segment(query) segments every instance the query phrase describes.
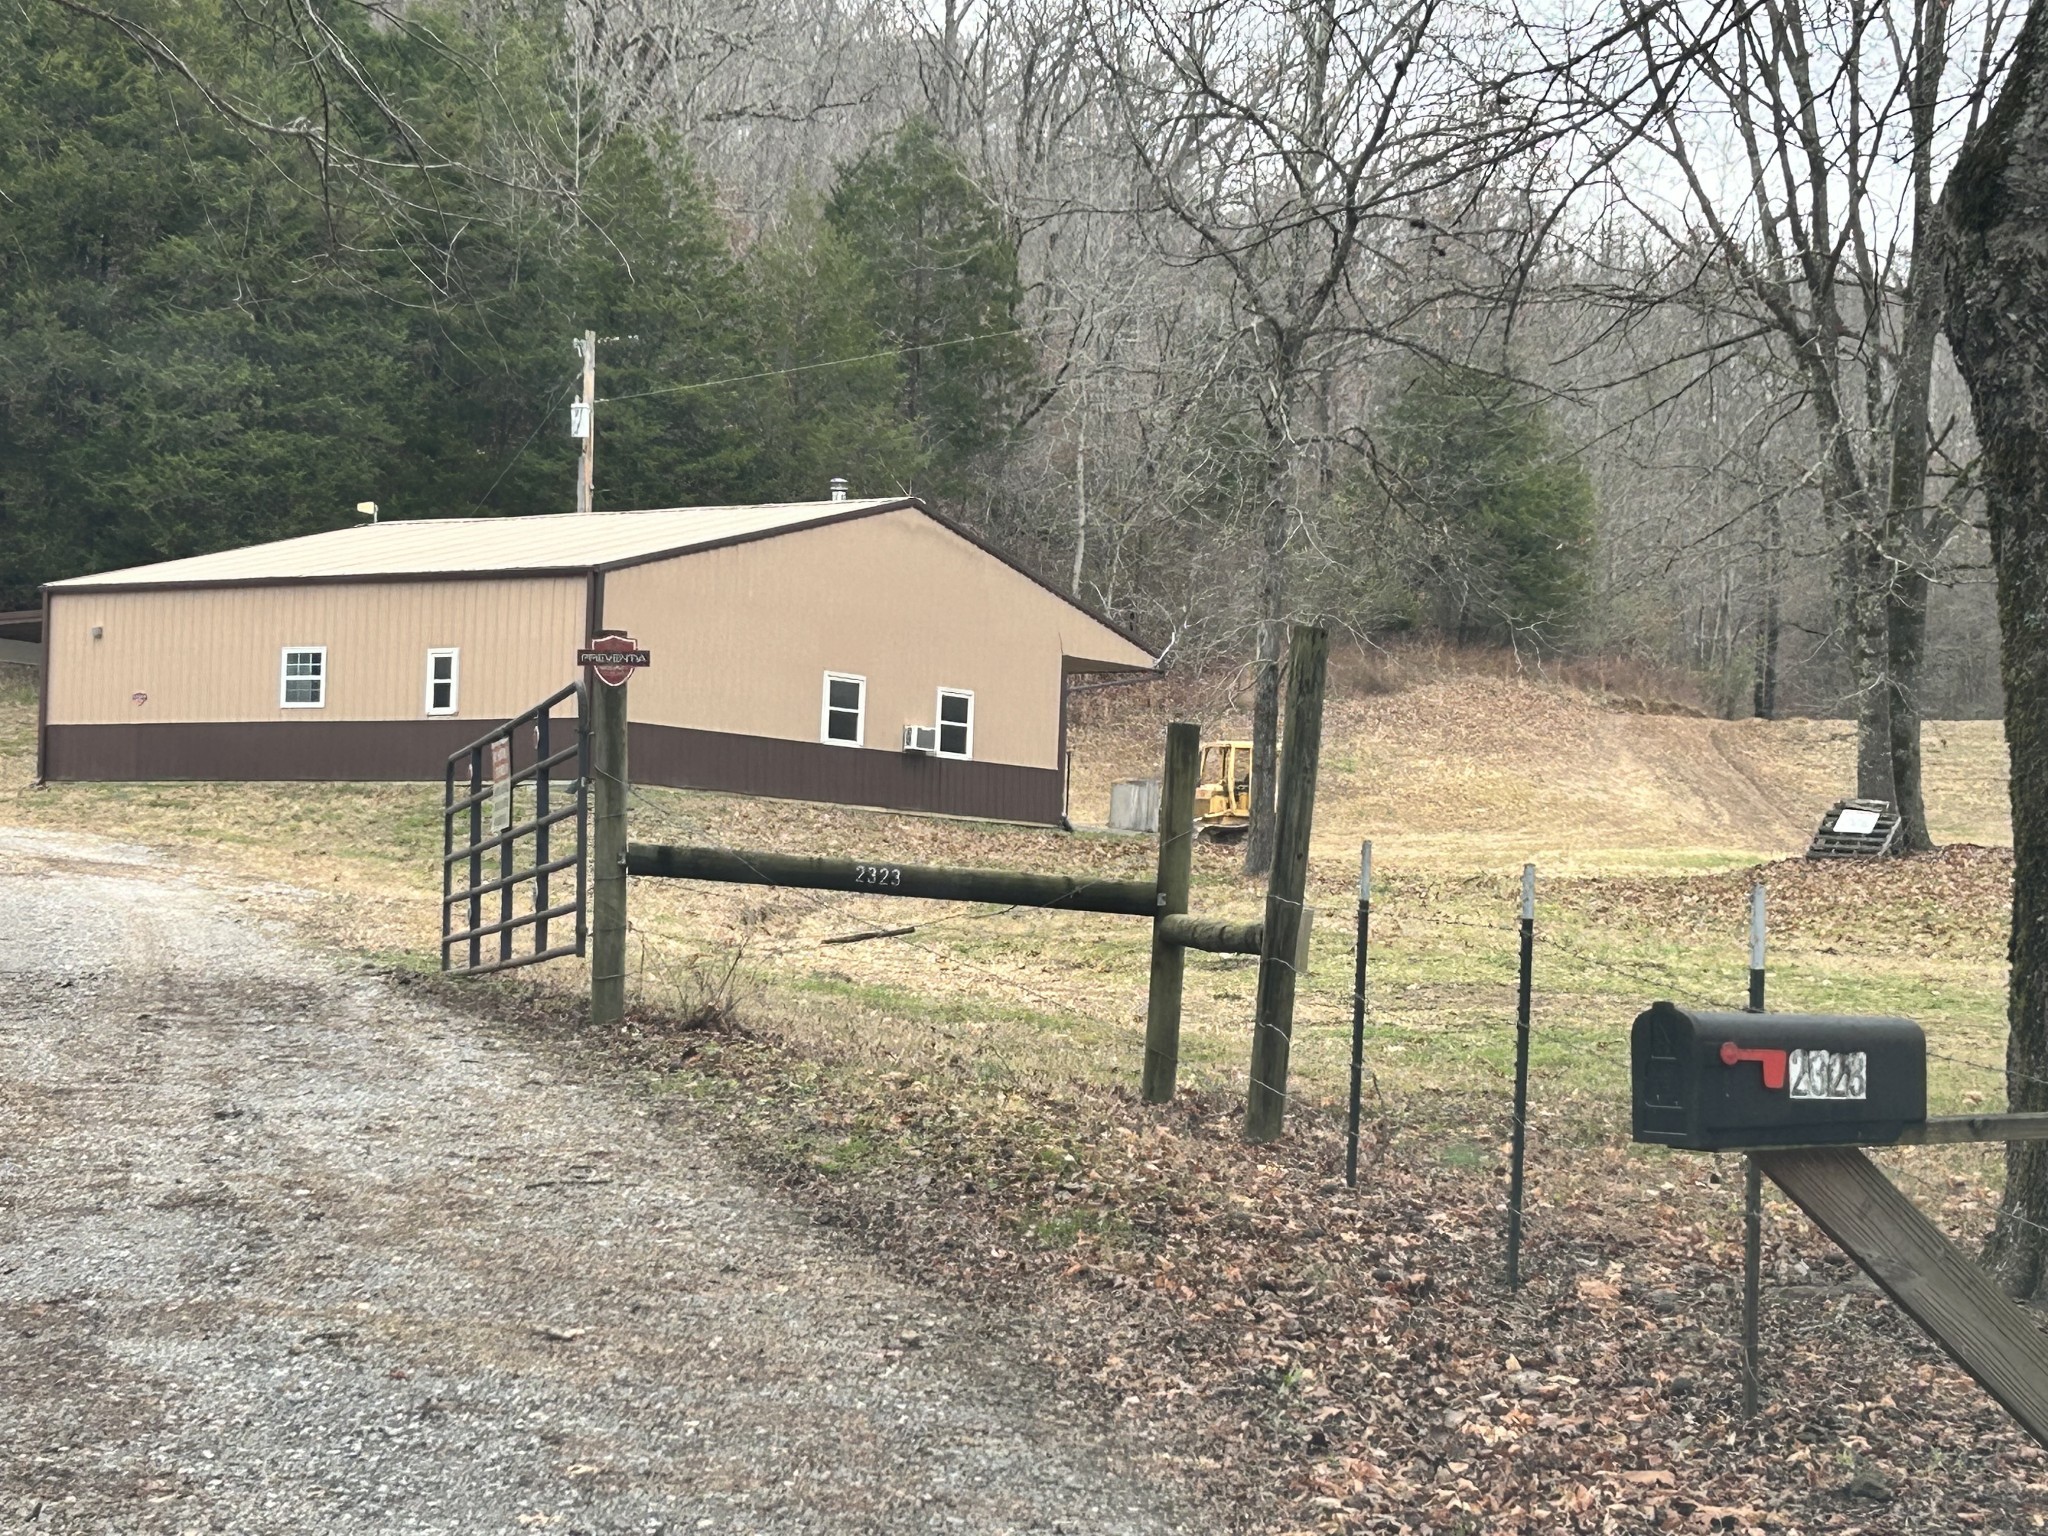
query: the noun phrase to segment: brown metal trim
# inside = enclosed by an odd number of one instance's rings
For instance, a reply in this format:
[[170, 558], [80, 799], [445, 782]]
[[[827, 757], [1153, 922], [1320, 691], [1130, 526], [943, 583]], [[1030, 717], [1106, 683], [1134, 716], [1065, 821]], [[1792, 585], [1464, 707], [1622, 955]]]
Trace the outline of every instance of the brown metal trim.
[[1060, 780], [1061, 822], [1071, 829], [1071, 799], [1069, 736], [1069, 675], [1063, 668], [1060, 679], [1057, 742], [1057, 761]]
[[252, 577], [126, 582], [94, 582], [78, 585], [47, 583], [44, 588], [66, 595], [107, 592], [210, 590], [282, 586], [420, 583], [443, 581], [554, 579], [587, 575], [593, 567], [588, 564], [556, 567], [526, 567], [510, 569]]
[[920, 756], [892, 751], [723, 733], [637, 722], [630, 724], [630, 752], [634, 783], [889, 810], [1049, 825], [1061, 822], [1061, 775], [1057, 769]]
[[[579, 641], [579, 649], [598, 635], [604, 627], [605, 591], [605, 571], [593, 567], [588, 573], [586, 595], [586, 622], [584, 634]], [[587, 697], [590, 690], [602, 685], [591, 668], [584, 668], [580, 675]]]
[[53, 648], [51, 638], [50, 615], [53, 596], [46, 586], [42, 591], [42, 663], [39, 669], [38, 686], [37, 743], [35, 785], [46, 783], [48, 769], [49, 705], [51, 686]]

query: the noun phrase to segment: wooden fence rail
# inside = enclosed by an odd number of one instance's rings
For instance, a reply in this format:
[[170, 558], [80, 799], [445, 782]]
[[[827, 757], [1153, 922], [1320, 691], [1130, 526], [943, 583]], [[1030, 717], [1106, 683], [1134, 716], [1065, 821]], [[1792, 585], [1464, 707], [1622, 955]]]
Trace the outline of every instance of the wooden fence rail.
[[1156, 915], [1156, 887], [1152, 882], [1079, 877], [981, 869], [939, 867], [788, 855], [697, 846], [628, 843], [626, 855], [627, 875], [839, 891], [868, 895], [947, 900], [1148, 917]]

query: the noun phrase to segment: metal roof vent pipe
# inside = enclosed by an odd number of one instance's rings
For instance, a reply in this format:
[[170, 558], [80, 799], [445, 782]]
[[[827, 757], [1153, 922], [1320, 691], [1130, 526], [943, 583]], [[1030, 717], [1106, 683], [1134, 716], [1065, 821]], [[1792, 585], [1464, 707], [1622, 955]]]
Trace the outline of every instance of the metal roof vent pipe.
[[842, 502], [848, 499], [848, 480], [844, 477], [833, 477], [830, 482], [830, 500], [834, 502]]

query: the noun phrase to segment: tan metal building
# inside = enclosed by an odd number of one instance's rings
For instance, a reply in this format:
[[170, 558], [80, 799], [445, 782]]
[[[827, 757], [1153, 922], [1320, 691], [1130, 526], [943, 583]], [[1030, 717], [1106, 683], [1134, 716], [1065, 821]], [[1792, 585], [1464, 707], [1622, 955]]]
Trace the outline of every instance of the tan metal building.
[[[654, 660], [629, 686], [631, 772], [637, 782], [1052, 824], [1063, 813], [1066, 680], [1075, 673], [1139, 671], [1157, 664], [1150, 650], [913, 499], [894, 499], [556, 516], [387, 522], [54, 583], [46, 587], [40, 769], [47, 780], [438, 780], [447, 755], [573, 678], [575, 651], [600, 628], [626, 629]], [[923, 732], [915, 750], [905, 750], [906, 726]]]

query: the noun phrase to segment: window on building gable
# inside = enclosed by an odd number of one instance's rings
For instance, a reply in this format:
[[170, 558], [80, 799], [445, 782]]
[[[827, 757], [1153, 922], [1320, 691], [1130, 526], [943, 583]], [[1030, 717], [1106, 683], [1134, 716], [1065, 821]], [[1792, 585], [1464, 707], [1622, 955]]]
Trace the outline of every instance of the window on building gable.
[[862, 746], [864, 739], [865, 679], [854, 675], [825, 673], [822, 738], [826, 743]]
[[938, 751], [941, 756], [965, 758], [972, 756], [973, 693], [965, 690], [939, 689], [937, 703]]
[[457, 648], [434, 648], [427, 651], [425, 712], [430, 715], [455, 714], [458, 708], [459, 652]]
[[286, 646], [282, 653], [280, 707], [323, 707], [325, 702], [325, 668], [326, 646]]

